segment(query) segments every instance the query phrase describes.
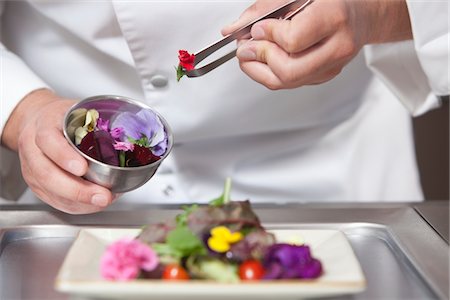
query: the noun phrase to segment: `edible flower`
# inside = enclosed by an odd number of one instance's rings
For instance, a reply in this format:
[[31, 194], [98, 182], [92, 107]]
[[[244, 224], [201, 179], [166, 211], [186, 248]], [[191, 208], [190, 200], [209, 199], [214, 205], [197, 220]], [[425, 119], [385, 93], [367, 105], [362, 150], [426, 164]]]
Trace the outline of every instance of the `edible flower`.
[[114, 145], [115, 150], [124, 151], [133, 151], [134, 149], [134, 144], [133, 144], [129, 142], [123, 142], [115, 141]]
[[103, 278], [110, 280], [115, 280], [124, 281], [133, 279], [138, 277], [141, 269], [149, 272], [155, 270], [159, 263], [159, 258], [152, 248], [136, 239], [123, 238], [115, 242], [109, 246], [107, 248], [101, 259], [101, 274]]
[[[124, 132], [120, 134], [121, 142], [130, 142], [140, 146], [149, 148], [154, 155], [159, 156], [163, 155], [166, 151], [168, 142], [167, 135], [164, 130], [164, 127], [157, 115], [149, 110], [143, 109], [135, 114], [128, 112], [123, 112], [117, 115], [117, 116], [110, 126], [113, 128], [119, 128]], [[115, 132], [112, 134], [116, 135], [119, 133]]]
[[179, 56], [178, 54], [179, 60], [179, 64], [184, 68], [187, 70], [191, 70], [194, 69], [195, 54], [190, 54], [188, 51], [184, 50], [179, 50]]
[[210, 232], [211, 236], [209, 238], [207, 242], [210, 249], [216, 252], [220, 253], [224, 253], [230, 250], [231, 245], [238, 242], [243, 239], [243, 235], [239, 232], [231, 232], [227, 227], [223, 226], [218, 226], [211, 229]]
[[124, 167], [134, 167], [141, 166], [152, 163], [158, 160], [166, 153], [168, 146], [168, 137], [160, 118], [153, 111], [146, 109], [141, 109], [137, 113], [125, 112], [120, 112], [110, 119], [105, 119], [101, 117], [99, 112], [95, 109], [87, 110], [83, 109], [78, 112], [76, 118], [80, 118], [82, 123], [74, 132], [75, 138], [75, 143], [82, 152], [93, 158], [110, 165]]
[[194, 64], [195, 62], [195, 56], [194, 54], [190, 54], [188, 51], [184, 50], [179, 50], [178, 59], [179, 57], [179, 63], [177, 69], [176, 67], [177, 75], [177, 81], [178, 81], [186, 74], [186, 70], [191, 70], [195, 68]]
[[316, 278], [320, 276], [322, 272], [322, 266], [320, 261], [312, 257], [309, 246], [303, 245], [294, 245], [282, 243], [278, 244], [275, 244], [269, 247], [263, 260], [263, 264], [265, 268], [266, 272], [263, 279], [286, 279], [303, 278], [307, 279]]
[[82, 127], [78, 127], [75, 131], [75, 144], [78, 145], [80, 144], [82, 139], [90, 132], [94, 131], [97, 125], [97, 121], [99, 117], [99, 115], [98, 111], [94, 109], [91, 109], [86, 112], [85, 119], [85, 123]]

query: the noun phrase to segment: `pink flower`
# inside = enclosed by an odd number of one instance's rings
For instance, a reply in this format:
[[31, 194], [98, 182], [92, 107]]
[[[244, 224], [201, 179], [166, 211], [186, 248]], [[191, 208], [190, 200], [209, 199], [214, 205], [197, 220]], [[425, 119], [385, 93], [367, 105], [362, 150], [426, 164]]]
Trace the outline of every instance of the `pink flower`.
[[103, 120], [102, 118], [98, 118], [97, 123], [97, 128], [99, 128], [101, 130], [108, 132], [109, 130], [109, 120]]
[[116, 141], [113, 146], [114, 146], [115, 149], [121, 151], [119, 150], [126, 151], [133, 151], [134, 149], [134, 144], [127, 142], [122, 142]]
[[117, 127], [112, 129], [111, 129], [110, 133], [113, 138], [117, 140], [121, 138], [124, 132], [124, 129], [121, 127]]
[[157, 267], [159, 263], [159, 258], [152, 248], [136, 239], [123, 238], [115, 242], [108, 247], [102, 257], [100, 262], [101, 274], [103, 278], [110, 280], [127, 281], [138, 277], [140, 270], [151, 271]]

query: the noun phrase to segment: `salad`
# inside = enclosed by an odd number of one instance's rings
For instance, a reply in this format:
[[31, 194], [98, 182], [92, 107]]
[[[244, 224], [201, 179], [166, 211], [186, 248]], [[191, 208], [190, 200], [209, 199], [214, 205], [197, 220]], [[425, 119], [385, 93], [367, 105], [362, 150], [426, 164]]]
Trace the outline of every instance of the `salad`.
[[294, 243], [278, 243], [275, 236], [263, 228], [249, 201], [230, 201], [231, 180], [227, 178], [223, 194], [206, 205], [195, 204], [184, 207], [183, 212], [177, 215], [175, 219], [162, 223], [145, 225], [136, 238], [124, 238], [116, 241], [107, 247], [100, 262], [100, 270], [103, 277], [108, 280], [124, 281], [139, 278], [173, 280], [203, 279], [224, 282], [238, 282], [242, 280], [315, 279], [323, 273], [321, 261], [313, 257], [309, 245]]

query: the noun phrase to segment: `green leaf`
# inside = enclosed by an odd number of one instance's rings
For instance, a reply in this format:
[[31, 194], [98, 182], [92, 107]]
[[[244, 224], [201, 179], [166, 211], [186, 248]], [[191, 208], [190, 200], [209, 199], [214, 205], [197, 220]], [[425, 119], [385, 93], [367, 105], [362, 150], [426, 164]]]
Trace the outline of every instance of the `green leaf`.
[[170, 263], [174, 262], [179, 263], [183, 255], [180, 251], [170, 246], [169, 244], [165, 243], [155, 243], [151, 244], [152, 249], [156, 252], [162, 263]]
[[177, 81], [179, 82], [182, 77], [186, 74], [184, 69], [181, 65], [177, 65], [179, 66], [175, 68], [177, 73], [176, 72], [177, 76]]
[[182, 208], [184, 211], [176, 216], [177, 227], [178, 226], [186, 226], [189, 214], [190, 214], [195, 211], [199, 207], [198, 204], [193, 204], [189, 206], [183, 206]]
[[182, 226], [183, 227], [178, 227], [168, 233], [166, 240], [167, 244], [172, 248], [181, 253], [182, 257], [188, 256], [196, 254], [206, 255], [207, 252], [202, 242], [199, 238], [190, 231], [188, 227]]
[[137, 140], [130, 137], [128, 137], [129, 142], [143, 147], [150, 147], [150, 142], [148, 138], [144, 135], [141, 135], [143, 136], [139, 139], [137, 139]]
[[223, 194], [217, 198], [210, 201], [209, 204], [209, 205], [214, 206], [221, 206], [230, 202], [231, 181], [231, 178], [228, 177], [225, 182]]

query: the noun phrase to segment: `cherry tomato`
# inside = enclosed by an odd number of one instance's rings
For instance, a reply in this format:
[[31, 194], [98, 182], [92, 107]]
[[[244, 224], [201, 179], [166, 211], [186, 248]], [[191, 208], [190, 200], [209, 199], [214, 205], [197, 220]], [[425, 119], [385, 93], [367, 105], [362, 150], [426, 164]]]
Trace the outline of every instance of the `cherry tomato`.
[[177, 264], [170, 264], [165, 266], [162, 276], [162, 279], [167, 280], [188, 280], [189, 276], [186, 270], [181, 266]]
[[262, 278], [265, 272], [265, 271], [262, 265], [259, 261], [255, 260], [247, 260], [240, 265], [239, 270], [239, 276], [241, 280], [258, 280]]

